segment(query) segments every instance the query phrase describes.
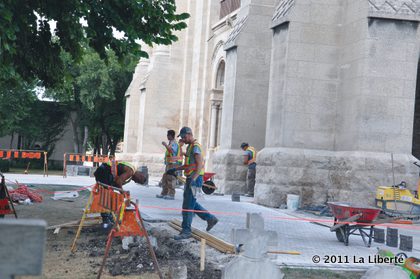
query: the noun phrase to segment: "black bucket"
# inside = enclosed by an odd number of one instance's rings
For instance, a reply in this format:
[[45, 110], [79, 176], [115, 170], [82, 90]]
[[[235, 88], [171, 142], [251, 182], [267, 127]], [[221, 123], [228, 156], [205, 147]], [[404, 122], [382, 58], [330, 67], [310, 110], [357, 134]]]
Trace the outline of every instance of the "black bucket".
[[148, 171], [148, 167], [146, 166], [141, 166], [140, 171], [146, 178], [146, 181], [144, 185], [148, 185], [149, 179]]

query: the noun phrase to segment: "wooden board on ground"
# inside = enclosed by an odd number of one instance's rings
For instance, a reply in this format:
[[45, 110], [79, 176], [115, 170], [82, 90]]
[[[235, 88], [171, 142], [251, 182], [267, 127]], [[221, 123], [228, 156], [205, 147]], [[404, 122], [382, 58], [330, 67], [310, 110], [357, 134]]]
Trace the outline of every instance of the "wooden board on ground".
[[[193, 227], [192, 228], [192, 234], [194, 238], [201, 241], [201, 238], [206, 239], [206, 243], [210, 246], [224, 253], [229, 253], [233, 254], [235, 253], [235, 249], [234, 245], [216, 237], [208, 233], [202, 231]], [[181, 231], [181, 222], [178, 220], [172, 220], [169, 224], [170, 224], [170, 226], [179, 231]]]

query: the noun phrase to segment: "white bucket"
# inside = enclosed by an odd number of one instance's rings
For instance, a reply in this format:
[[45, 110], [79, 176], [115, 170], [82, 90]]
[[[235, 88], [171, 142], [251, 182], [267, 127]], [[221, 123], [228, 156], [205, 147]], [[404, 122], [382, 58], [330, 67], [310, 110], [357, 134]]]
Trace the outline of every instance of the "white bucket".
[[298, 195], [291, 194], [287, 194], [287, 210], [291, 210], [294, 211], [298, 209], [299, 205], [300, 196]]

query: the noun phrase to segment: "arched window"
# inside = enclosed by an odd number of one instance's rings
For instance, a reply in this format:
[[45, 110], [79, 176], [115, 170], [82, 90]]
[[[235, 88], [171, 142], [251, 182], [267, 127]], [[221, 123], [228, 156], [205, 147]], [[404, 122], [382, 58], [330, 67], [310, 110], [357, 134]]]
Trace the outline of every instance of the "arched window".
[[218, 89], [223, 89], [224, 84], [225, 66], [225, 62], [222, 60], [219, 64], [217, 71], [216, 77], [216, 81], [215, 88]]

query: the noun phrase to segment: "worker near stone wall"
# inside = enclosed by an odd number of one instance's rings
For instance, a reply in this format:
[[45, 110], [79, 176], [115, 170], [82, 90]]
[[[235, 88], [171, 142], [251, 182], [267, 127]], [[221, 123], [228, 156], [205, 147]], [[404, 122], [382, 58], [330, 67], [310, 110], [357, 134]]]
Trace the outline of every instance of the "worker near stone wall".
[[162, 178], [162, 190], [160, 194], [155, 197], [160, 198], [171, 200], [173, 200], [175, 196], [176, 178], [175, 176], [166, 174], [166, 172], [170, 169], [178, 167], [182, 165], [182, 152], [181, 147], [177, 141], [176, 143], [175, 136], [175, 130], [168, 130], [167, 134], [167, 138], [169, 142], [167, 143], [163, 141], [162, 145], [166, 148], [164, 160], [165, 166], [165, 172]]
[[245, 195], [249, 197], [254, 197], [255, 180], [256, 174], [256, 159], [257, 153], [254, 147], [250, 146], [249, 145], [249, 144], [245, 142], [241, 144], [241, 149], [245, 151], [246, 153], [244, 156], [244, 164], [248, 166], [246, 181], [247, 191], [249, 192]]
[[[207, 226], [206, 230], [210, 231], [218, 221], [218, 220], [215, 216], [211, 214], [196, 201], [197, 192], [200, 191], [203, 184], [204, 166], [203, 152], [201, 146], [193, 136], [191, 128], [187, 127], [183, 127], [180, 131], [179, 135], [184, 143], [188, 144], [186, 152], [185, 164], [181, 166], [168, 170], [167, 173], [173, 175], [179, 170], [184, 170], [184, 173], [187, 178], [184, 188], [183, 203], [182, 207], [183, 209], [182, 215], [183, 219], [182, 224], [182, 230], [180, 234], [174, 237], [175, 240], [187, 239], [192, 237], [191, 226], [194, 213], [198, 215], [203, 220], [207, 221]], [[189, 210], [200, 211], [198, 212], [192, 212]]]

